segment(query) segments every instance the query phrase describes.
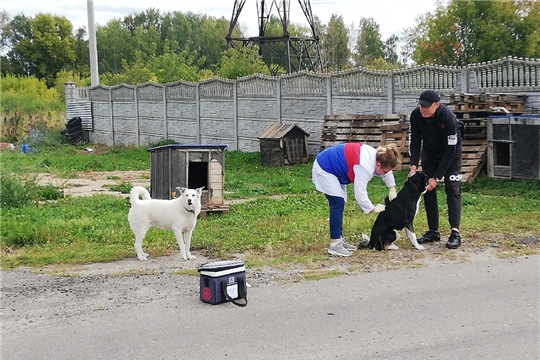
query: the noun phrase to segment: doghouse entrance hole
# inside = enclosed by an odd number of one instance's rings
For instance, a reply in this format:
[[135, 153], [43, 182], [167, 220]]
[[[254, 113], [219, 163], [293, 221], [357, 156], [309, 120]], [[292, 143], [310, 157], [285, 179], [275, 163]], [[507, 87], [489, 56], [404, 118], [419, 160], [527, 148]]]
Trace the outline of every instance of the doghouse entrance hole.
[[207, 191], [208, 177], [208, 162], [189, 162], [188, 173], [188, 188], [193, 189], [204, 187]]
[[499, 166], [510, 166], [510, 144], [508, 143], [494, 143], [494, 158], [495, 162], [494, 165]]

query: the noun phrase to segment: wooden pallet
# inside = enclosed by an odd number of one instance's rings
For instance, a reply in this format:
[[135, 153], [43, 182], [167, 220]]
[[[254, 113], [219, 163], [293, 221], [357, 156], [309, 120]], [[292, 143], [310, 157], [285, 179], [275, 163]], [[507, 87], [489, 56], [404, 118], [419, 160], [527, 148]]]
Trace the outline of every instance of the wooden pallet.
[[462, 140], [462, 182], [472, 183], [482, 172], [485, 168], [487, 161], [487, 145], [488, 147], [487, 137], [480, 139], [468, 139], [466, 138]]
[[523, 112], [525, 109], [525, 103], [519, 102], [479, 102], [475, 103], [456, 103], [452, 104], [454, 112], [467, 112], [486, 111], [490, 111], [492, 108], [503, 107], [512, 112]]
[[400, 124], [398, 125], [383, 125], [380, 127], [382, 134], [380, 145], [383, 146], [391, 143], [395, 143], [398, 147], [398, 151], [400, 152], [401, 156], [394, 170], [400, 171], [409, 169], [410, 165], [410, 161], [408, 145], [409, 133], [409, 128], [408, 124]]
[[469, 94], [465, 93], [462, 93], [460, 94], [453, 94], [449, 95], [449, 103], [453, 104], [459, 102], [466, 103], [489, 102], [519, 102], [526, 103], [526, 95], [518, 94], [494, 93]]
[[[492, 94], [486, 93], [480, 94], [451, 94], [449, 97], [449, 102], [448, 106], [459, 117], [458, 113], [465, 113], [472, 114], [476, 112], [481, 112], [484, 117], [486, 112], [488, 115], [493, 109], [503, 107], [507, 109], [508, 111], [516, 113], [522, 113], [525, 111], [526, 99], [526, 95], [516, 94], [500, 94], [494, 93]], [[470, 117], [479, 117], [474, 115]]]
[[[385, 118], [369, 115], [347, 115], [345, 116], [326, 116], [321, 137], [321, 151], [336, 144], [346, 142], [366, 142], [376, 146], [397, 143], [402, 158], [394, 170], [408, 170], [410, 166], [410, 159], [408, 151], [409, 127], [403, 122], [404, 116]], [[487, 161], [487, 147], [486, 118], [480, 118], [464, 119], [467, 128], [462, 144], [462, 166], [463, 182], [473, 182], [484, 169]]]
[[364, 142], [374, 145], [381, 144], [382, 134], [381, 126], [403, 125], [405, 116], [401, 114], [373, 114], [371, 115], [326, 115], [324, 119], [323, 129], [321, 134], [320, 151], [340, 143], [349, 142]]
[[225, 215], [229, 213], [229, 206], [227, 205], [213, 205], [207, 204], [203, 206], [199, 215], [200, 218], [206, 218], [207, 214], [210, 213], [218, 213], [225, 214]]

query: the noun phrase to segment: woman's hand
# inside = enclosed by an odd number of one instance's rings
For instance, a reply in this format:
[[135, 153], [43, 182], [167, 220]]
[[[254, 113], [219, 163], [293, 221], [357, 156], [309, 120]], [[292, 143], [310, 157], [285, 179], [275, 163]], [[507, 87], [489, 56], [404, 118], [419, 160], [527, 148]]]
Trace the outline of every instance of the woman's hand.
[[397, 197], [397, 192], [395, 188], [396, 187], [391, 187], [390, 186], [388, 195], [389, 201], [391, 201]]

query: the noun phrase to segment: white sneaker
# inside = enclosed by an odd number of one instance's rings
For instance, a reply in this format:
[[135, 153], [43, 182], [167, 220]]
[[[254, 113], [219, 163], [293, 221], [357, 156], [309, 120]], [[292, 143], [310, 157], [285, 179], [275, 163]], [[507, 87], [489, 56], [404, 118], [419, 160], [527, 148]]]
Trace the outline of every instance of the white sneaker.
[[348, 257], [352, 255], [352, 253], [348, 250], [344, 248], [342, 242], [340, 242], [335, 245], [332, 246], [332, 245], [328, 248], [327, 252], [332, 255], [344, 257]]
[[345, 238], [342, 238], [342, 243], [341, 241], [343, 248], [344, 248], [349, 251], [356, 251], [357, 249], [357, 247], [347, 242]]

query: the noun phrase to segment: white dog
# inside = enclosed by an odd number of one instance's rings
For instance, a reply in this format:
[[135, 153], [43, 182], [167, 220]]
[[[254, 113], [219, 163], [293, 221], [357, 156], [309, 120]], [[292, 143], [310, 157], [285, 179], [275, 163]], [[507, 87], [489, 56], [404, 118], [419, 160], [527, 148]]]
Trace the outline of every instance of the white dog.
[[[151, 199], [149, 192], [143, 186], [134, 186], [130, 193], [130, 199], [131, 207], [127, 217], [131, 228], [135, 236], [135, 241], [134, 245], [138, 259], [142, 261], [147, 260], [148, 254], [143, 251], [142, 246], [145, 235], [151, 226], [174, 231], [176, 239], [180, 248], [181, 257], [185, 260], [197, 258], [190, 253], [190, 246], [192, 234], [196, 225], [197, 217], [201, 210], [201, 196], [203, 187], [195, 189], [177, 188], [180, 193], [180, 197], [170, 200]], [[138, 198], [141, 196], [142, 200]]]

